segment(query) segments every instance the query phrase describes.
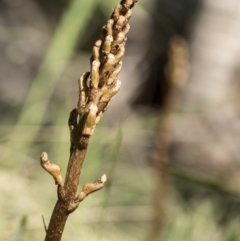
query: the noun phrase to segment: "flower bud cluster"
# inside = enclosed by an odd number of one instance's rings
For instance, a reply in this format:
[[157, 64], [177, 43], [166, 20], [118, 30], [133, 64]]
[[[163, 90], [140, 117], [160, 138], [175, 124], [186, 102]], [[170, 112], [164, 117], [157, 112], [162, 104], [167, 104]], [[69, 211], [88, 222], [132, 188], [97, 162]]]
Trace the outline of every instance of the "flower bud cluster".
[[138, 0], [122, 0], [121, 3], [116, 6], [111, 17], [105, 26], [103, 26], [101, 34], [101, 39], [95, 42], [92, 53], [90, 72], [87, 72], [82, 75], [79, 80], [79, 92], [78, 111], [80, 118], [84, 118], [84, 125], [82, 131], [82, 135], [91, 136], [95, 128], [108, 106], [108, 104], [111, 99], [119, 90], [121, 86], [121, 82], [118, 77], [122, 67], [122, 58], [125, 52], [125, 46], [127, 39], [127, 35], [130, 29], [128, 22], [131, 17], [132, 13], [131, 9]]

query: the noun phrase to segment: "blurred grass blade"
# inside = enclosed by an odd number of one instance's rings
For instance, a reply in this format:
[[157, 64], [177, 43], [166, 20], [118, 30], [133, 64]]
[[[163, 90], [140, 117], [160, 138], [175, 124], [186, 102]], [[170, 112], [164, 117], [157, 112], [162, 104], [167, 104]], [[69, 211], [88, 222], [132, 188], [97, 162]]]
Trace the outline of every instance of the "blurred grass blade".
[[25, 102], [24, 107], [19, 119], [19, 124], [24, 124], [29, 123], [29, 119], [33, 123], [39, 123], [42, 119], [45, 113], [44, 112], [46, 109], [48, 102], [56, 84], [58, 78], [60, 74], [63, 70], [71, 56], [77, 43], [79, 35], [82, 33], [86, 26], [88, 18], [92, 15], [93, 10], [97, 0], [88, 0], [82, 1], [76, 0], [72, 0], [68, 9], [65, 11], [53, 38], [50, 46], [46, 56], [40, 68], [37, 76], [32, 85], [28, 95]]
[[108, 174], [108, 183], [106, 186], [105, 199], [104, 203], [104, 207], [106, 207], [108, 204], [109, 198], [111, 193], [111, 189], [113, 182], [115, 174], [117, 163], [120, 152], [121, 147], [122, 143], [123, 134], [122, 129], [122, 123], [121, 123], [118, 130], [116, 138], [116, 141], [113, 149], [111, 159], [110, 157], [111, 162], [111, 166], [109, 171]]
[[123, 134], [122, 127], [123, 124], [121, 120], [117, 134], [115, 143], [113, 148], [112, 155], [110, 158], [110, 160], [111, 164], [110, 169], [107, 175], [108, 180], [105, 186], [104, 200], [103, 203], [102, 209], [100, 214], [99, 223], [99, 227], [98, 240], [100, 240], [102, 239], [104, 224], [104, 217], [106, 209], [109, 203], [114, 178], [118, 160], [122, 143]]
[[[98, 0], [86, 0], [82, 1], [76, 0], [72, 0], [69, 5], [69, 8], [65, 12], [62, 17], [54, 35], [45, 58], [42, 63], [34, 80], [26, 98], [23, 108], [18, 120], [18, 125], [32, 124], [39, 125], [43, 119], [51, 96], [57, 82], [58, 78], [65, 67], [68, 61], [71, 57], [80, 35], [85, 30], [88, 19], [92, 14]], [[30, 133], [33, 139], [38, 131], [38, 130]], [[16, 134], [18, 133], [18, 128], [16, 128], [12, 131]]]
[[22, 239], [23, 235], [23, 234], [26, 228], [27, 216], [24, 215], [21, 220], [20, 222], [19, 229], [15, 235], [15, 236], [13, 240], [14, 241], [20, 241], [24, 239]]

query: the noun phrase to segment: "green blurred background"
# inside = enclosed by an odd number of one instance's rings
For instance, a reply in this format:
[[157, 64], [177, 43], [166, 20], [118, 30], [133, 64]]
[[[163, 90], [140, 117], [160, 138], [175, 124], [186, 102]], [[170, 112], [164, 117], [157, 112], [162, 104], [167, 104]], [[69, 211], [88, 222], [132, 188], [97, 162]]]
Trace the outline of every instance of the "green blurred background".
[[[189, 119], [185, 122], [186, 113], [190, 110], [191, 118], [198, 118], [201, 111], [208, 114], [211, 104], [220, 110], [225, 103], [236, 105], [238, 98], [238, 72], [237, 57], [228, 58], [234, 67], [228, 71], [235, 81], [234, 90], [230, 89], [224, 102], [209, 99], [201, 93], [187, 95], [195, 88], [199, 90], [198, 82], [192, 81], [172, 96], [166, 74], [166, 67], [169, 62], [169, 41], [173, 36], [178, 35], [185, 39], [190, 52], [189, 65], [200, 66], [193, 56], [198, 54], [194, 39], [199, 39], [203, 47], [206, 41], [199, 38], [196, 30], [207, 25], [201, 19], [211, 22], [207, 17], [215, 16], [211, 11], [221, 11], [215, 4], [209, 5], [204, 1], [192, 1], [140, 0], [134, 8], [131, 27], [121, 74], [122, 88], [113, 100], [91, 139], [81, 176], [80, 185], [97, 180], [104, 172], [109, 177], [105, 188], [87, 198], [69, 218], [63, 234], [63, 240], [116, 240], [123, 241], [152, 240], [235, 241], [240, 240], [239, 221], [239, 204], [238, 177], [239, 157], [237, 138], [231, 138], [233, 134], [238, 135], [238, 117], [221, 119], [226, 125], [219, 124], [220, 131], [229, 129], [233, 122], [235, 128], [230, 133], [213, 130], [213, 126], [199, 130], [198, 125], [188, 125]], [[88, 71], [92, 45], [99, 37], [101, 28], [106, 22], [118, 0], [55, 0], [50, 2], [46, 0], [0, 0], [0, 188], [0, 239], [18, 241], [43, 240], [45, 235], [42, 217], [48, 223], [57, 198], [55, 185], [51, 177], [40, 167], [39, 156], [44, 151], [48, 152], [50, 160], [60, 166], [64, 177], [69, 155], [69, 133], [67, 123], [69, 113], [76, 105], [78, 98], [77, 80], [84, 71]], [[159, 126], [166, 110], [165, 103], [168, 98], [180, 100], [170, 111], [174, 114], [174, 121], [171, 137], [166, 149], [170, 163], [177, 164], [178, 170], [166, 171], [167, 178], [163, 183], [165, 192], [158, 193], [157, 183], [161, 172], [152, 157], [160, 152], [156, 143], [163, 130]], [[153, 225], [156, 214], [165, 217], [157, 232], [159, 236], [155, 240], [151, 234], [154, 230]], [[223, 148], [217, 145], [219, 136], [225, 137], [223, 147], [230, 148], [231, 152], [228, 156], [222, 153]], [[155, 198], [164, 200], [164, 214], [157, 209]], [[226, 10], [223, 15], [228, 17], [238, 13], [233, 7]], [[203, 88], [203, 93], [215, 93], [215, 89], [208, 85]], [[204, 36], [214, 39], [211, 46], [215, 46], [218, 33], [213, 37], [207, 32]], [[200, 99], [194, 104], [192, 100], [197, 96], [202, 96], [206, 103]], [[201, 133], [209, 132], [218, 139], [213, 139]], [[235, 50], [230, 50], [227, 46], [225, 50], [235, 56]], [[211, 148], [205, 149], [213, 142], [218, 149]], [[238, 32], [233, 29], [231, 33], [225, 33], [223, 28], [223, 34], [232, 34]], [[223, 53], [223, 49], [220, 45], [216, 50], [220, 49], [218, 53]], [[214, 76], [210, 75], [208, 80], [214, 82]], [[197, 128], [202, 135], [194, 133]], [[182, 141], [186, 136], [191, 136], [186, 141]], [[186, 130], [193, 131], [192, 137]], [[233, 108], [231, 113], [239, 113]], [[216, 123], [217, 115], [211, 123]], [[212, 152], [220, 154], [212, 157]]]

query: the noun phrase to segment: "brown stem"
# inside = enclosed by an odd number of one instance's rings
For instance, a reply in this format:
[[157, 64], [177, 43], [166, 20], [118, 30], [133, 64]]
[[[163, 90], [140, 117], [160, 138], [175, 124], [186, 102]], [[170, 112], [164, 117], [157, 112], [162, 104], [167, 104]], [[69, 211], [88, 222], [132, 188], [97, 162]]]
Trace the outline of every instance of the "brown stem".
[[70, 158], [67, 172], [64, 186], [63, 191], [59, 185], [58, 188], [58, 196], [59, 198], [57, 202], [53, 211], [52, 215], [47, 232], [46, 236], [45, 241], [60, 241], [68, 216], [72, 212], [76, 209], [79, 203], [75, 203], [75, 196], [77, 192], [79, 180], [80, 175], [82, 166], [85, 156], [87, 149], [89, 138], [83, 138], [82, 136], [81, 141], [82, 139], [81, 146], [74, 151]]
[[90, 71], [83, 74], [79, 80], [79, 99], [77, 107], [70, 114], [68, 122], [70, 133], [70, 157], [67, 170], [64, 186], [62, 186], [61, 179], [56, 181], [56, 170], [59, 177], [60, 168], [56, 165], [51, 163], [47, 158], [46, 153], [40, 157], [41, 164], [45, 170], [49, 172], [54, 178], [58, 185], [58, 200], [53, 211], [46, 236], [45, 241], [60, 241], [68, 215], [76, 209], [81, 201], [86, 198], [89, 194], [101, 189], [106, 181], [106, 174], [102, 175], [100, 179], [93, 183], [88, 183], [83, 186], [82, 192], [76, 197], [82, 167], [90, 138], [94, 131], [96, 126], [107, 108], [110, 100], [120, 89], [121, 83], [117, 77], [122, 67], [121, 59], [123, 56], [125, 48], [126, 38], [129, 28], [128, 22], [132, 13], [131, 9], [138, 0], [122, 0], [114, 10], [110, 20], [102, 29], [101, 40], [97, 41], [93, 48], [93, 55], [91, 59], [91, 67]]
[[68, 205], [60, 200], [58, 200], [53, 211], [52, 215], [47, 232], [46, 236], [45, 241], [57, 241], [61, 240], [62, 234], [68, 217], [68, 213], [66, 212], [67, 206]]

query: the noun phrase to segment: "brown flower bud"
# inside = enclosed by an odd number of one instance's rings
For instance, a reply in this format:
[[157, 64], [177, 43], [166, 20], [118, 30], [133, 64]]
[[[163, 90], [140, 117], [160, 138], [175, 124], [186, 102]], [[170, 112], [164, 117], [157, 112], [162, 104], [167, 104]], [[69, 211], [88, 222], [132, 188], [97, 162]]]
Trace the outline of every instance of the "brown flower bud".
[[83, 186], [82, 190], [78, 196], [76, 197], [76, 201], [79, 202], [80, 202], [85, 199], [88, 195], [102, 188], [103, 188], [104, 185], [107, 180], [107, 178], [106, 174], [104, 174], [94, 183], [88, 183]]
[[52, 175], [55, 181], [56, 185], [61, 185], [62, 187], [62, 183], [61, 170], [59, 166], [50, 162], [48, 158], [48, 154], [45, 152], [43, 152], [40, 157], [40, 161], [41, 165], [43, 168], [44, 169], [51, 175]]

